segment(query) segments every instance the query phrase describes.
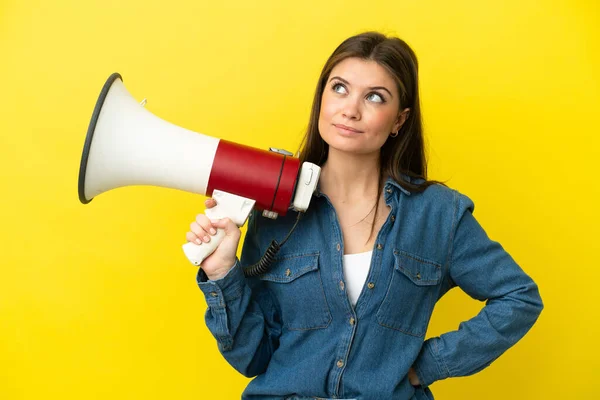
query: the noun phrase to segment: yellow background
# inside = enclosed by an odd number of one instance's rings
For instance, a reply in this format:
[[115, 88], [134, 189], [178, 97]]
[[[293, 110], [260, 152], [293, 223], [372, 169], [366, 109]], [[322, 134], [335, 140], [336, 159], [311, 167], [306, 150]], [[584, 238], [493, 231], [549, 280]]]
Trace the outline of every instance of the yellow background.
[[[86, 207], [78, 202], [77, 179], [82, 147], [92, 110], [104, 81], [113, 72], [120, 72], [129, 91], [139, 100], [148, 98], [147, 108], [161, 118], [198, 132], [263, 148], [271, 146], [295, 150], [306, 127], [317, 77], [327, 57], [344, 38], [371, 28], [402, 37], [416, 50], [420, 63], [420, 82], [431, 178], [442, 180], [475, 200], [475, 214], [492, 239], [498, 240], [539, 285], [546, 307], [537, 323], [525, 338], [480, 374], [433, 383], [432, 390], [438, 399], [585, 399], [600, 395], [598, 255], [600, 191], [598, 187], [600, 29], [599, 6], [596, 0], [424, 1], [245, 1], [71, 0], [37, 1], [1, 0], [0, 5], [0, 273], [0, 399], [236, 399], [248, 382], [223, 360], [203, 321], [205, 302], [195, 282], [195, 270], [180, 251], [190, 222], [203, 208], [203, 197], [179, 191], [149, 187], [124, 188], [103, 194]], [[439, 302], [427, 336], [458, 328], [458, 323], [475, 315], [482, 305], [456, 289]]]

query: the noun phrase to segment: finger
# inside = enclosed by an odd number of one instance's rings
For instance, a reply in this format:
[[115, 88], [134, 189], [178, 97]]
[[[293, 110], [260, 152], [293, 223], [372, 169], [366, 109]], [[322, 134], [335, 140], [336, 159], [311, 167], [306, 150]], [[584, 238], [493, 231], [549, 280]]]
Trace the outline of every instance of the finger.
[[211, 221], [211, 225], [215, 228], [220, 229], [224, 229], [226, 234], [228, 234], [232, 232], [237, 229], [238, 229], [237, 225], [229, 218], [222, 218], [224, 219], [215, 220]]
[[205, 206], [208, 208], [212, 208], [216, 206], [217, 204], [216, 200], [212, 198], [210, 198], [205, 201]]
[[207, 232], [198, 222], [195, 221], [190, 224], [190, 230], [202, 241], [208, 243], [210, 240], [209, 236]]
[[204, 214], [198, 214], [196, 218], [196, 222], [203, 228], [205, 232], [210, 233], [210, 235], [214, 235], [216, 234], [216, 230], [212, 227], [210, 219]]
[[192, 242], [199, 245], [203, 243], [202, 242], [195, 233], [191, 232], [187, 232], [186, 235], [186, 239], [188, 242]]

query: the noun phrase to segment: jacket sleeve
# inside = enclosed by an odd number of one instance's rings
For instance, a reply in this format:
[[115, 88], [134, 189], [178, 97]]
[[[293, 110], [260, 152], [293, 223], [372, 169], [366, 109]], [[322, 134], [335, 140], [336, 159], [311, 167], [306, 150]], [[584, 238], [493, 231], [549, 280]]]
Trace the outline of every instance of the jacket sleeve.
[[237, 259], [233, 268], [223, 278], [216, 280], [209, 280], [203, 270], [199, 269], [197, 277], [198, 286], [204, 294], [208, 308], [205, 314], [205, 320], [207, 327], [217, 341], [219, 350], [226, 360], [238, 371], [248, 377], [255, 376], [265, 371], [273, 352], [278, 347], [278, 339], [281, 333], [281, 327], [277, 309], [269, 292], [261, 288], [258, 280], [252, 282], [243, 275], [243, 268], [258, 261], [262, 255], [257, 243], [256, 228], [256, 215], [254, 211], [248, 222], [248, 227], [242, 248], [241, 259]]
[[533, 325], [544, 308], [537, 285], [515, 262], [499, 243], [490, 240], [483, 229], [473, 216], [474, 204], [468, 197], [455, 191], [455, 226], [450, 246], [449, 269], [450, 286], [458, 286], [473, 298], [487, 303], [473, 319], [460, 323], [458, 329], [426, 340], [413, 366], [421, 383], [425, 387], [436, 381], [450, 377], [465, 376], [473, 374], [485, 368], [525, 335]]

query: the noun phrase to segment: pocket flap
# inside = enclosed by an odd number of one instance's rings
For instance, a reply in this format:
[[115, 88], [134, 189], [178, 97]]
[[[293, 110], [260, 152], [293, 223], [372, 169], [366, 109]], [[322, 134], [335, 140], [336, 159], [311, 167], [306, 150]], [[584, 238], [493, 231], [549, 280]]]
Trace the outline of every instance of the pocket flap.
[[264, 274], [259, 277], [262, 280], [283, 283], [288, 283], [307, 273], [318, 269], [318, 253], [307, 254], [303, 253], [304, 254], [286, 255], [276, 258], [273, 263], [271, 268]]
[[441, 276], [441, 264], [411, 254], [403, 251], [394, 250], [394, 255], [396, 260], [395, 265], [395, 269], [402, 273], [407, 277], [415, 284], [419, 286], [426, 286], [435, 285], [439, 283]]

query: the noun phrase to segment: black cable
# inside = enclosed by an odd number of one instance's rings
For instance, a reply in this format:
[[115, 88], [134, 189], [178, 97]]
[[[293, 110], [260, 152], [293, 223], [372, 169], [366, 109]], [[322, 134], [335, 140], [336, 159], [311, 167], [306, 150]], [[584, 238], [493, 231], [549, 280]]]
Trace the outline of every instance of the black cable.
[[297, 218], [295, 223], [283, 241], [279, 243], [274, 239], [269, 246], [260, 260], [255, 264], [244, 268], [244, 275], [247, 277], [251, 277], [261, 275], [267, 272], [273, 262], [276, 255], [288, 239], [296, 227], [303, 213], [302, 212], [298, 212]]

